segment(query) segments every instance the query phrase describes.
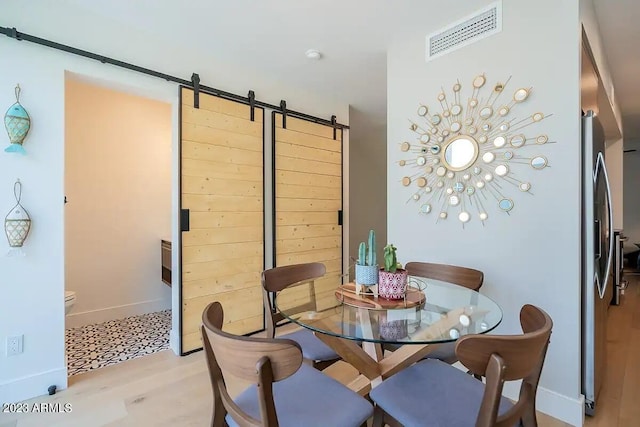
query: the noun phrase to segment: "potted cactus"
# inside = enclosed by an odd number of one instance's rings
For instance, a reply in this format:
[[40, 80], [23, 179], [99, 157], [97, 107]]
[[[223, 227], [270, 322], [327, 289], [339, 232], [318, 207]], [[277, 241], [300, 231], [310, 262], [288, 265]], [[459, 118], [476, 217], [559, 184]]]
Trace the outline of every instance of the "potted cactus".
[[356, 294], [360, 294], [364, 287], [371, 287], [374, 294], [377, 298], [378, 273], [379, 269], [376, 256], [376, 245], [375, 232], [371, 229], [369, 233], [368, 245], [364, 242], [359, 243], [358, 258], [355, 267], [355, 276]]
[[407, 271], [403, 269], [401, 264], [398, 264], [396, 252], [397, 248], [392, 244], [388, 244], [384, 249], [384, 267], [380, 270], [379, 275], [378, 292], [381, 297], [389, 299], [403, 299], [405, 296], [407, 285]]

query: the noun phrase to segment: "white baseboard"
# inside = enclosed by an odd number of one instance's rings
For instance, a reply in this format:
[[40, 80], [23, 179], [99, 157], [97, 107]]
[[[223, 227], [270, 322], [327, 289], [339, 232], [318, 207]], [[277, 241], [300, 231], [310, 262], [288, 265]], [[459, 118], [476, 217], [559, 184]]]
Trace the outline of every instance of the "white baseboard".
[[[582, 427], [584, 423], [584, 396], [582, 395], [577, 399], [566, 396], [540, 386], [538, 386], [536, 400], [536, 409], [540, 412], [544, 413], [573, 426]], [[520, 387], [520, 381], [506, 383], [503, 391], [503, 395], [514, 400], [518, 398]]]
[[66, 316], [65, 323], [65, 328], [73, 328], [92, 324], [105, 322], [111, 320], [120, 319], [132, 316], [155, 312], [164, 310], [171, 309], [171, 299], [157, 299], [155, 300], [145, 301], [137, 303], [123, 305], [76, 313], [72, 312]]
[[64, 366], [63, 368], [56, 369], [16, 379], [0, 384], [0, 403], [14, 403], [40, 396], [48, 394], [48, 389], [51, 385], [55, 385], [59, 391], [67, 388], [67, 370]]
[[174, 329], [170, 329], [170, 339], [169, 344], [171, 349], [174, 353], [174, 354], [179, 356], [180, 354], [180, 349], [179, 334]]

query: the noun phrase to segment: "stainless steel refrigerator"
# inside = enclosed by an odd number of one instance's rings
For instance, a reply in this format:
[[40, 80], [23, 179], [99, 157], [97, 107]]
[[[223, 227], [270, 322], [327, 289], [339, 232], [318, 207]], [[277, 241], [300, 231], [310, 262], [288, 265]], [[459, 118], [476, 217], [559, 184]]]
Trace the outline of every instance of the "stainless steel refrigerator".
[[605, 141], [603, 128], [592, 112], [588, 111], [582, 118], [583, 166], [583, 213], [582, 217], [583, 237], [582, 245], [583, 249], [582, 266], [583, 276], [582, 289], [582, 392], [585, 397], [585, 410], [588, 416], [594, 414], [599, 393], [604, 380], [606, 364], [607, 320], [608, 310], [613, 294], [612, 262], [614, 241], [613, 236], [613, 220], [610, 188], [605, 163]]

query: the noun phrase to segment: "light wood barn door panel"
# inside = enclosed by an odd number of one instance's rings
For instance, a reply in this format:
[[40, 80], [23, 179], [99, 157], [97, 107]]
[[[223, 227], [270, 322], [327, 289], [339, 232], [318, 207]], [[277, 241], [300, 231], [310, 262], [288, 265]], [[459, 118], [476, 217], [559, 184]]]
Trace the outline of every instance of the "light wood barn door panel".
[[[274, 153], [274, 204], [275, 208], [274, 227], [274, 245], [275, 265], [280, 266], [310, 262], [321, 262], [325, 264], [327, 272], [325, 277], [315, 282], [316, 291], [320, 298], [317, 302], [319, 310], [335, 304], [334, 290], [342, 283], [342, 227], [339, 223], [339, 213], [342, 209], [342, 131], [338, 130], [334, 141], [332, 127], [314, 123], [290, 117], [286, 117], [286, 129], [283, 125], [283, 116], [279, 113], [273, 113]], [[303, 297], [307, 294], [302, 289], [299, 294]]]
[[181, 88], [181, 208], [190, 210], [189, 231], [182, 232], [181, 245], [182, 274], [181, 289], [182, 354], [201, 348], [200, 326], [203, 309], [212, 301], [220, 301], [225, 311], [224, 330], [236, 334], [247, 334], [263, 328], [263, 310], [260, 280], [260, 274], [264, 267], [264, 135], [263, 110], [255, 107], [255, 121], [250, 121], [250, 106], [199, 92], [199, 108], [194, 108], [193, 89]]

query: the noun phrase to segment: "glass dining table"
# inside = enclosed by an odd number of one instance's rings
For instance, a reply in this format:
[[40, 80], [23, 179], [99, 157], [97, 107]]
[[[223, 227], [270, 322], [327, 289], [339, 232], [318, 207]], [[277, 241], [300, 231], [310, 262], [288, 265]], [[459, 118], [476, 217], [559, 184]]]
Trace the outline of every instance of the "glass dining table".
[[[400, 300], [388, 300], [367, 290], [357, 293], [353, 282], [338, 286], [316, 285], [313, 281], [286, 288], [275, 296], [275, 306], [287, 319], [311, 331], [369, 380], [370, 387], [374, 387], [384, 379], [425, 357], [444, 343], [449, 343], [469, 334], [481, 334], [489, 332], [498, 326], [502, 319], [502, 310], [494, 301], [479, 292], [451, 283], [409, 275], [409, 283], [405, 297]], [[385, 344], [393, 344], [396, 351], [384, 353]]]

